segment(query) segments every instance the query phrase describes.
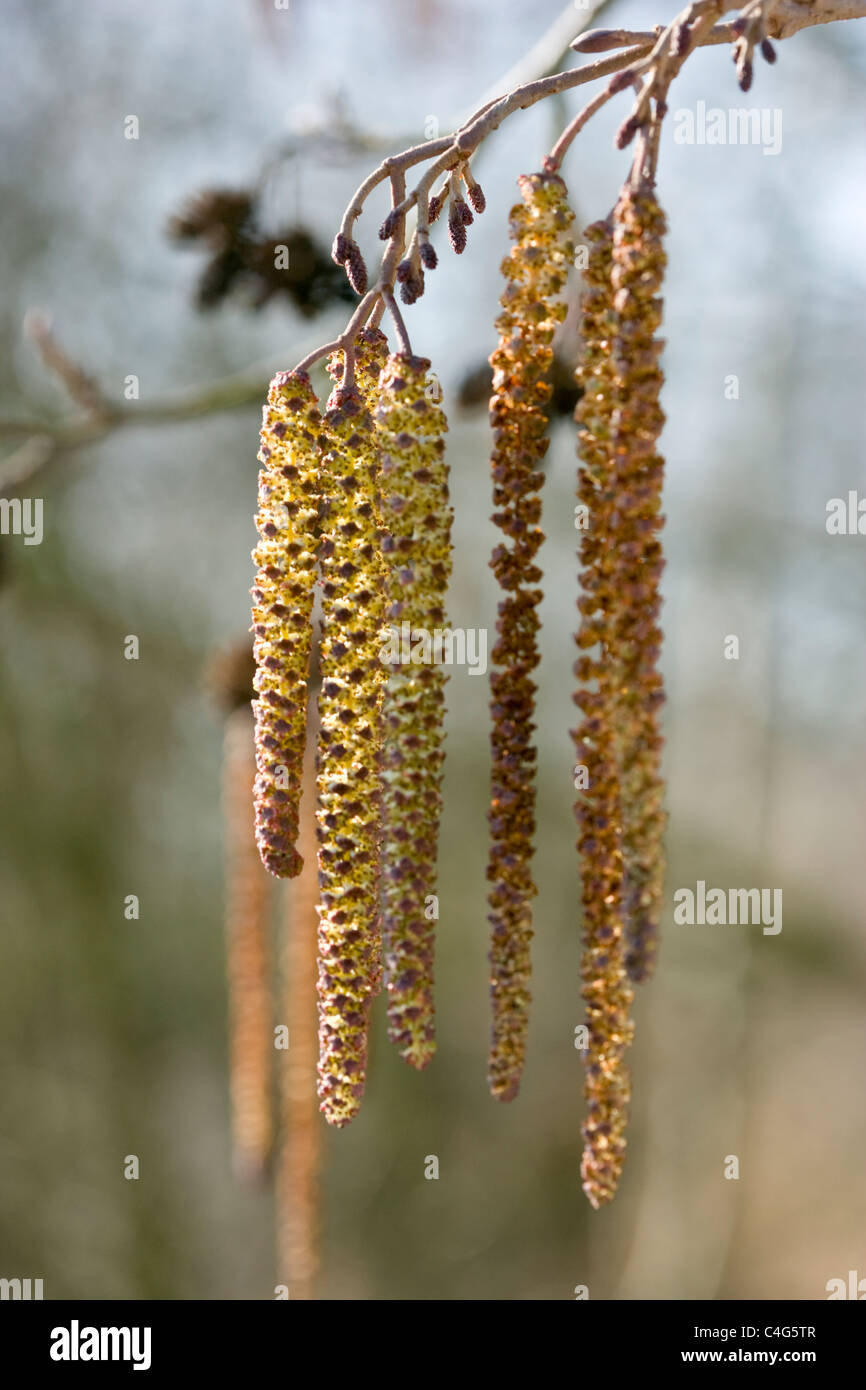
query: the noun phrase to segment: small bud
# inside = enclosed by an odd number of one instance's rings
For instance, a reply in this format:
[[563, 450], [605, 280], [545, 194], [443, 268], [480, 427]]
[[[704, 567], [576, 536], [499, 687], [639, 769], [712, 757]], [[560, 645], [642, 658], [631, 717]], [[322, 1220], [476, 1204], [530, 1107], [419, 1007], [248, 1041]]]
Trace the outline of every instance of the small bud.
[[486, 210], [486, 199], [481, 186], [477, 183], [469, 183], [467, 186], [467, 195], [470, 203], [475, 212], [480, 215]]
[[424, 293], [424, 276], [420, 266], [412, 266], [409, 275], [401, 282], [400, 294], [401, 300], [408, 305], [415, 303]]
[[622, 30], [600, 28], [580, 34], [570, 45], [572, 50], [579, 53], [599, 53], [622, 47], [633, 40], [652, 40], [654, 35], [641, 33], [637, 34], [627, 34]]
[[402, 214], [398, 214], [396, 209], [392, 209], [385, 218], [379, 230], [378, 236], [382, 240], [388, 240], [393, 236], [399, 221]]
[[675, 26], [672, 36], [671, 45], [671, 51], [674, 56], [681, 57], [687, 52], [691, 42], [691, 33], [690, 26], [686, 23], [681, 23]]
[[428, 225], [436, 221], [440, 215], [442, 210], [442, 197], [439, 195], [435, 195], [430, 198], [428, 205]]
[[748, 92], [751, 88], [753, 76], [753, 66], [751, 60], [747, 59], [738, 66], [737, 73], [739, 86], [743, 92]]
[[768, 39], [764, 38], [761, 42], [761, 51], [764, 58], [767, 63], [771, 64], [775, 63], [777, 55], [772, 43]]
[[623, 149], [629, 145], [635, 136], [639, 123], [634, 116], [629, 116], [622, 124], [617, 133], [615, 140], [616, 148]]
[[456, 200], [452, 203], [449, 213], [449, 241], [455, 253], [459, 255], [465, 250], [467, 240], [466, 231], [466, 225], [458, 207], [458, 201]]
[[403, 283], [411, 276], [412, 270], [412, 261], [408, 257], [401, 260], [396, 269], [395, 276], [397, 283]]
[[617, 73], [612, 76], [608, 85], [608, 91], [611, 95], [615, 95], [624, 90], [631, 85], [635, 78], [635, 74], [632, 67], [628, 67]]
[[368, 282], [367, 269], [362, 255], [356, 242], [339, 232], [334, 241], [332, 251], [332, 257], [336, 264], [344, 266], [350, 284], [357, 294], [362, 295], [366, 292]]
[[438, 260], [437, 254], [433, 246], [426, 239], [419, 242], [419, 253], [420, 259], [424, 267], [429, 270], [437, 268]]

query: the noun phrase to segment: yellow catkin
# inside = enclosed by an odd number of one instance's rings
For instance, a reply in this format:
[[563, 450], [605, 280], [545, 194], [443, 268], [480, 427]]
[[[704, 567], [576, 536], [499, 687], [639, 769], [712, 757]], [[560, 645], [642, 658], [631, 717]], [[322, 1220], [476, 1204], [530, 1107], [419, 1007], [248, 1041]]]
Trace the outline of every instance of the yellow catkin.
[[629, 1017], [634, 994], [627, 977], [622, 909], [622, 811], [617, 729], [620, 598], [617, 524], [619, 505], [612, 436], [617, 400], [612, 340], [616, 322], [611, 281], [613, 253], [611, 224], [595, 223], [585, 231], [589, 254], [583, 277], [581, 354], [576, 376], [583, 392], [575, 414], [579, 425], [578, 497], [582, 512], [580, 625], [576, 641], [580, 652], [574, 668], [580, 686], [574, 698], [584, 715], [573, 736], [580, 796], [575, 807], [582, 872], [583, 938], [582, 975], [589, 1043], [584, 1053], [587, 1115], [584, 1125], [583, 1187], [595, 1208], [614, 1197], [625, 1159], [630, 1080], [624, 1059], [634, 1031]]
[[[372, 417], [378, 402], [378, 388], [379, 378], [388, 356], [387, 338], [379, 328], [363, 328], [355, 341], [355, 384], [362, 403]], [[377, 440], [376, 447], [369, 453], [368, 492], [373, 504], [373, 514], [377, 544], [381, 551], [384, 535], [382, 524], [379, 484], [380, 453]], [[381, 988], [383, 972], [381, 920], [380, 919], [369, 967], [371, 993], [378, 994]], [[327, 368], [336, 386], [343, 384], [345, 369], [345, 354], [338, 350], [328, 357]], [[380, 621], [384, 610], [385, 589], [381, 588], [377, 596], [374, 616], [376, 621]], [[380, 569], [380, 585], [386, 585], [385, 572], [388, 566], [383, 563]], [[377, 746], [381, 757], [382, 725], [377, 736]]]
[[254, 702], [257, 775], [254, 790], [256, 839], [264, 866], [274, 875], [291, 878], [303, 867], [296, 846], [305, 725], [320, 498], [318, 437], [322, 421], [307, 374], [280, 373], [271, 381], [261, 429], [257, 525], [259, 540], [252, 556], [258, 568], [252, 592], [256, 698]]
[[234, 1164], [239, 1177], [260, 1178], [267, 1167], [273, 1136], [273, 1032], [270, 947], [271, 880], [263, 869], [256, 846], [250, 793], [255, 773], [253, 716], [248, 706], [235, 709], [227, 718], [224, 747], [223, 798], [225, 836], [227, 972], [229, 1004], [229, 1066]]
[[308, 743], [304, 763], [302, 808], [297, 846], [306, 864], [301, 876], [283, 890], [281, 964], [284, 1017], [290, 1032], [290, 1048], [278, 1054], [280, 1069], [280, 1114], [281, 1128], [276, 1186], [278, 1280], [286, 1284], [292, 1301], [314, 1299], [318, 1265], [321, 1144], [322, 1131], [316, 1099], [316, 1072], [317, 1050], [315, 996], [318, 883], [316, 871], [315, 794], [315, 756], [316, 714], [311, 710], [308, 726]]
[[321, 546], [323, 618], [317, 799], [319, 883], [319, 1105], [329, 1124], [344, 1126], [359, 1109], [365, 1083], [368, 1005], [376, 984], [381, 950], [379, 924], [380, 854], [380, 738], [385, 669], [380, 658], [384, 587], [374, 496], [379, 464], [375, 430], [356, 387], [334, 389], [323, 420], [323, 486], [326, 494]]
[[659, 726], [659, 710], [664, 701], [663, 681], [657, 665], [662, 643], [660, 582], [664, 561], [659, 534], [664, 522], [661, 506], [664, 461], [656, 446], [665, 419], [658, 400], [664, 377], [659, 362], [664, 341], [656, 336], [662, 315], [661, 287], [666, 263], [664, 248], [665, 220], [652, 189], [624, 187], [614, 212], [612, 283], [617, 328], [611, 345], [618, 405], [612, 427], [618, 505], [617, 542], [617, 588], [621, 607], [617, 635], [620, 664], [617, 720], [624, 812], [623, 857], [624, 863], [623, 910], [628, 942], [626, 964], [631, 980], [641, 982], [651, 974], [656, 958], [665, 866], [663, 842], [666, 822], [661, 764], [663, 741]]
[[437, 917], [436, 876], [444, 753], [445, 674], [442, 664], [446, 628], [445, 599], [451, 572], [451, 513], [444, 439], [447, 423], [437, 399], [441, 393], [426, 359], [397, 354], [389, 357], [379, 382], [375, 417], [382, 458], [380, 481], [384, 552], [388, 565], [386, 618], [391, 628], [383, 650], [390, 667], [384, 714], [383, 785], [383, 935], [390, 1038], [408, 1064], [423, 1069], [435, 1051], [433, 981], [435, 925]]
[[558, 176], [537, 174], [518, 180], [524, 202], [512, 209], [510, 232], [515, 245], [501, 267], [507, 283], [496, 325], [501, 339], [491, 358], [494, 374], [490, 414], [495, 444], [491, 464], [496, 511], [493, 518], [507, 539], [494, 550], [491, 564], [505, 596], [499, 604], [498, 638], [491, 655], [492, 772], [490, 813], [491, 848], [487, 874], [490, 884], [492, 1036], [488, 1069], [489, 1090], [501, 1101], [516, 1097], [524, 1064], [529, 1017], [532, 925], [531, 901], [536, 891], [531, 872], [535, 819], [534, 672], [538, 659], [537, 638], [541, 572], [534, 562], [542, 538], [539, 464], [545, 452], [553, 332], [566, 313], [561, 297], [574, 253], [568, 233], [573, 218], [564, 184]]

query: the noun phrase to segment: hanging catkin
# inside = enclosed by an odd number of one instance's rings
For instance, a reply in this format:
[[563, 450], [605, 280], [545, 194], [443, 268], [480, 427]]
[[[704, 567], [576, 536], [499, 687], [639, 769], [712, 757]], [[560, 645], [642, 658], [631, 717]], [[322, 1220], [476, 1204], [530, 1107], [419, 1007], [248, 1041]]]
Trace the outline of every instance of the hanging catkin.
[[[380, 329], [367, 327], [361, 330], [355, 343], [355, 384], [361, 403], [372, 419], [378, 399], [378, 381], [388, 355], [387, 337]], [[379, 490], [380, 451], [377, 439], [368, 456], [365, 490], [365, 496], [373, 505], [372, 524], [367, 526], [368, 536], [375, 536], [375, 544], [381, 557], [384, 537]], [[382, 985], [383, 967], [381, 918], [375, 930], [369, 969], [371, 993], [378, 994]], [[338, 350], [329, 355], [327, 368], [336, 388], [343, 384], [346, 366], [345, 353]], [[378, 564], [379, 585], [373, 610], [375, 621], [383, 621], [387, 563], [381, 558]], [[381, 789], [382, 738], [384, 725], [381, 721], [375, 739], [378, 761], [379, 784]], [[383, 856], [380, 850], [380, 865]]]
[[323, 488], [327, 496], [321, 546], [323, 613], [317, 803], [319, 858], [319, 1106], [330, 1124], [347, 1124], [359, 1108], [365, 1080], [368, 1004], [376, 987], [381, 951], [379, 924], [380, 781], [379, 776], [381, 710], [386, 672], [380, 658], [384, 591], [374, 500], [378, 460], [374, 428], [356, 386], [334, 388], [323, 421]]
[[582, 973], [588, 1035], [584, 1056], [587, 1109], [582, 1166], [583, 1188], [595, 1208], [610, 1200], [615, 1193], [625, 1157], [630, 1081], [624, 1058], [634, 1030], [629, 1018], [633, 995], [626, 973], [622, 908], [622, 811], [617, 735], [619, 667], [620, 584], [617, 531], [619, 502], [612, 433], [617, 401], [611, 346], [615, 322], [612, 281], [613, 243], [610, 223], [595, 223], [585, 231], [588, 254], [582, 300], [582, 348], [576, 376], [583, 392], [575, 414], [579, 427], [578, 496], [582, 519], [580, 625], [576, 641], [580, 652], [574, 668], [579, 688], [574, 698], [584, 715], [575, 733], [576, 783], [582, 794], [575, 807], [582, 868], [583, 939]]
[[528, 1022], [533, 883], [531, 865], [535, 821], [534, 672], [538, 659], [537, 640], [540, 569], [533, 563], [543, 536], [539, 526], [541, 473], [536, 469], [547, 448], [545, 406], [552, 390], [546, 380], [553, 358], [551, 343], [556, 326], [566, 314], [561, 299], [573, 253], [568, 231], [573, 218], [561, 178], [537, 173], [518, 180], [524, 203], [511, 209], [510, 235], [516, 244], [501, 266], [507, 283], [496, 325], [501, 339], [490, 359], [494, 372], [490, 413], [494, 442], [492, 469], [495, 521], [510, 542], [497, 546], [490, 562], [505, 596], [500, 603], [491, 675], [492, 763], [490, 822], [492, 842], [487, 873], [490, 889], [492, 1034], [488, 1071], [489, 1090], [500, 1100], [512, 1100], [517, 1093], [524, 1060]]
[[390, 1038], [408, 1063], [423, 1069], [435, 1051], [433, 984], [436, 872], [441, 799], [446, 678], [434, 635], [445, 631], [445, 597], [451, 572], [450, 509], [444, 438], [447, 423], [437, 400], [439, 389], [428, 360], [401, 354], [389, 357], [379, 383], [379, 401], [375, 416], [383, 463], [380, 481], [385, 555], [388, 567], [386, 618], [392, 626], [382, 652], [389, 658], [390, 676], [385, 698], [383, 768], [383, 934]]
[[257, 526], [259, 541], [252, 555], [258, 569], [252, 592], [256, 698], [254, 702], [257, 775], [255, 781], [255, 834], [263, 864], [272, 874], [292, 878], [303, 867], [296, 846], [311, 640], [311, 619], [316, 571], [317, 526], [320, 503], [318, 436], [322, 425], [316, 398], [306, 374], [279, 373], [270, 384], [261, 431]]
[[318, 1266], [321, 1128], [316, 1101], [316, 1012], [315, 1008], [317, 901], [315, 803], [315, 749], [317, 720], [314, 708], [309, 712], [307, 747], [304, 760], [302, 809], [298, 843], [306, 868], [291, 885], [283, 886], [281, 967], [284, 1016], [291, 1037], [288, 1050], [277, 1053], [280, 1071], [280, 1146], [276, 1185], [278, 1279], [286, 1284], [292, 1301], [309, 1300], [315, 1297], [315, 1279]]
[[262, 867], [255, 841], [250, 791], [255, 773], [255, 756], [252, 714], [248, 704], [232, 711], [226, 720], [223, 774], [223, 806], [225, 825], [226, 933], [229, 1018], [229, 1067], [234, 1163], [239, 1176], [259, 1178], [265, 1173], [272, 1141], [273, 1043], [269, 937], [272, 881]]
[[665, 695], [657, 663], [662, 641], [659, 586], [664, 563], [659, 534], [664, 522], [661, 506], [664, 461], [656, 446], [665, 419], [658, 400], [664, 376], [658, 362], [664, 343], [656, 335], [662, 316], [661, 288], [666, 262], [663, 244], [666, 220], [651, 188], [625, 186], [615, 208], [612, 280], [617, 328], [611, 344], [619, 405], [612, 425], [617, 497], [617, 590], [621, 604], [617, 635], [620, 665], [617, 728], [624, 814], [623, 837], [624, 882], [622, 899], [627, 941], [626, 965], [631, 979], [640, 983], [651, 974], [656, 957], [665, 867], [663, 842], [666, 818], [663, 810], [662, 745], [658, 716]]

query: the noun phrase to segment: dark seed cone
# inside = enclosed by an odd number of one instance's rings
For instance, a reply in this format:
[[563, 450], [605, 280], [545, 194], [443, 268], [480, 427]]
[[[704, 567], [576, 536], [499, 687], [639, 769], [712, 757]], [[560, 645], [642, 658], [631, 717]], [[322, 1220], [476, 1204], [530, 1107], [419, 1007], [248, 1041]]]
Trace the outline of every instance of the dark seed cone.
[[323, 468], [326, 508], [321, 547], [323, 614], [317, 801], [319, 856], [319, 1106], [329, 1123], [341, 1127], [358, 1112], [365, 1082], [368, 1005], [376, 985], [380, 958], [379, 923], [380, 778], [379, 773], [381, 712], [386, 673], [380, 657], [384, 588], [374, 501], [378, 458], [373, 425], [357, 387], [335, 387], [323, 421]]
[[491, 358], [494, 374], [490, 414], [494, 439], [492, 469], [495, 521], [509, 542], [496, 547], [490, 563], [504, 592], [497, 623], [498, 640], [492, 651], [491, 694], [492, 731], [491, 846], [487, 875], [490, 882], [492, 1036], [488, 1072], [489, 1090], [500, 1100], [516, 1097], [525, 1056], [530, 996], [531, 900], [536, 891], [530, 871], [535, 823], [534, 671], [538, 660], [537, 637], [541, 571], [534, 563], [542, 538], [539, 464], [546, 450], [546, 406], [552, 391], [547, 379], [553, 359], [552, 338], [566, 311], [561, 299], [573, 253], [568, 231], [573, 218], [561, 178], [538, 174], [519, 179], [524, 204], [512, 208], [510, 232], [515, 245], [501, 267], [507, 283], [496, 325], [501, 339]]
[[590, 256], [583, 277], [581, 356], [576, 375], [583, 392], [575, 414], [579, 427], [578, 500], [589, 512], [580, 547], [582, 594], [578, 604], [581, 615], [575, 671], [579, 687], [574, 699], [584, 715], [573, 735], [577, 767], [584, 770], [586, 786], [575, 806], [582, 871], [583, 938], [582, 975], [589, 1043], [584, 1053], [587, 1116], [583, 1129], [585, 1147], [581, 1167], [584, 1191], [595, 1208], [614, 1197], [625, 1158], [630, 1082], [624, 1058], [633, 1033], [629, 1015], [633, 997], [625, 966], [626, 947], [622, 915], [622, 807], [616, 734], [620, 606], [617, 537], [619, 499], [614, 464], [612, 430], [617, 398], [611, 347], [615, 323], [612, 282], [612, 231], [609, 223], [595, 223], [585, 231]]
[[621, 599], [617, 634], [619, 694], [616, 720], [624, 813], [623, 850], [624, 871], [623, 908], [627, 939], [627, 970], [632, 981], [641, 982], [652, 973], [657, 951], [664, 879], [664, 786], [661, 770], [662, 739], [658, 713], [664, 701], [663, 683], [657, 665], [662, 643], [660, 583], [664, 562], [659, 533], [664, 523], [661, 507], [664, 461], [656, 446], [665, 419], [658, 400], [664, 377], [658, 362], [664, 344], [656, 335], [662, 316], [661, 286], [666, 262], [663, 241], [666, 220], [652, 192], [625, 187], [615, 210], [612, 279], [617, 328], [612, 347], [618, 407], [611, 426], [618, 500], [617, 543], [617, 591]]
[[375, 418], [382, 453], [381, 498], [385, 553], [388, 566], [386, 620], [390, 627], [382, 650], [391, 667], [385, 702], [383, 772], [384, 829], [383, 930], [389, 1037], [409, 1064], [423, 1069], [435, 1051], [433, 984], [434, 940], [437, 911], [435, 895], [442, 779], [446, 675], [433, 649], [415, 648], [427, 662], [405, 661], [404, 635], [411, 655], [413, 644], [446, 629], [445, 598], [451, 571], [451, 511], [444, 451], [445, 415], [434, 399], [436, 391], [427, 360], [400, 354], [389, 357], [379, 385], [379, 402]]
[[229, 1003], [229, 1060], [234, 1166], [240, 1177], [261, 1179], [267, 1169], [273, 1137], [273, 1067], [274, 1059], [269, 938], [272, 881], [262, 866], [256, 846], [250, 793], [255, 773], [253, 716], [248, 704], [233, 711], [227, 718], [224, 748], [223, 807], [225, 826], [227, 975]]
[[257, 526], [259, 541], [252, 555], [258, 569], [252, 592], [256, 698], [253, 702], [257, 772], [254, 791], [256, 839], [264, 866], [274, 875], [293, 878], [303, 866], [296, 843], [306, 719], [307, 685], [312, 637], [311, 619], [316, 573], [320, 497], [318, 440], [322, 420], [307, 374], [280, 373], [271, 382], [261, 428]]

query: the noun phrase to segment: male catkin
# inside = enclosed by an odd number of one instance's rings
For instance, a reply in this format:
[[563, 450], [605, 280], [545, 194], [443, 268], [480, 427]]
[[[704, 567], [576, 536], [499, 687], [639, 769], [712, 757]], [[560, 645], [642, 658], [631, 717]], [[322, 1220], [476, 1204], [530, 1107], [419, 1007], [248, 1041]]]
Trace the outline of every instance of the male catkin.
[[378, 982], [381, 949], [379, 926], [380, 850], [380, 805], [379, 774], [381, 711], [386, 673], [380, 655], [384, 591], [374, 500], [375, 480], [379, 465], [374, 428], [356, 386], [334, 388], [323, 421], [322, 445], [323, 487], [326, 495], [321, 547], [323, 614], [317, 801], [320, 899], [319, 912], [319, 1106], [330, 1124], [347, 1124], [359, 1108], [365, 1080], [368, 1005]]
[[260, 537], [252, 556], [258, 568], [252, 592], [255, 670], [255, 740], [257, 768], [254, 791], [256, 840], [264, 866], [274, 875], [293, 878], [303, 866], [296, 847], [306, 719], [307, 685], [312, 638], [312, 616], [320, 503], [320, 462], [318, 440], [322, 427], [317, 401], [306, 373], [279, 373], [270, 384], [260, 436], [257, 529]]
[[530, 998], [531, 900], [536, 891], [531, 871], [535, 823], [534, 670], [538, 661], [536, 608], [542, 596], [535, 558], [543, 537], [540, 527], [542, 474], [536, 469], [547, 448], [545, 406], [552, 391], [546, 379], [551, 365], [553, 332], [566, 313], [561, 299], [573, 253], [568, 230], [573, 219], [563, 181], [556, 175], [535, 174], [518, 180], [524, 202], [512, 208], [510, 232], [515, 244], [501, 266], [507, 282], [496, 326], [501, 338], [490, 360], [494, 370], [490, 416], [493, 429], [492, 473], [495, 520], [507, 539], [494, 550], [491, 563], [504, 596], [499, 605], [491, 678], [492, 764], [490, 812], [491, 846], [487, 874], [490, 884], [492, 1033], [488, 1069], [489, 1088], [496, 1098], [509, 1101], [516, 1096], [524, 1063]]
[[274, 1057], [271, 977], [272, 965], [269, 946], [272, 880], [263, 868], [256, 848], [250, 790], [256, 772], [252, 714], [248, 703], [227, 715], [224, 746], [223, 797], [225, 828], [227, 971], [229, 1015], [229, 1067], [234, 1165], [239, 1176], [259, 1179], [265, 1174], [270, 1155], [274, 1129], [272, 1100]]
[[629, 1016], [633, 995], [625, 970], [625, 943], [622, 918], [622, 803], [616, 733], [619, 686], [618, 653], [619, 597], [616, 553], [619, 497], [613, 459], [612, 424], [616, 409], [615, 370], [610, 351], [615, 320], [612, 280], [613, 241], [610, 223], [597, 223], [587, 228], [588, 261], [583, 278], [581, 355], [576, 377], [584, 390], [576, 411], [579, 433], [578, 497], [587, 519], [580, 546], [582, 594], [577, 604], [582, 618], [576, 640], [580, 653], [574, 667], [579, 686], [574, 698], [584, 715], [573, 736], [582, 792], [575, 807], [582, 872], [583, 935], [582, 978], [589, 1040], [584, 1054], [587, 1115], [584, 1125], [583, 1187], [595, 1208], [614, 1197], [624, 1161], [630, 1085], [624, 1058], [633, 1033]]
[[[381, 377], [375, 419], [381, 452], [381, 500], [387, 580], [387, 619], [393, 631], [383, 650], [390, 655], [390, 673], [384, 708], [383, 811], [384, 842], [383, 933], [390, 1038], [407, 1062], [422, 1069], [435, 1050], [433, 988], [436, 870], [441, 804], [445, 672], [431, 645], [434, 630], [445, 630], [445, 597], [451, 571], [451, 519], [444, 437], [447, 426], [427, 360], [400, 354], [389, 357]], [[404, 661], [402, 632], [408, 631], [414, 660]]]
[[656, 446], [665, 419], [658, 400], [664, 377], [659, 362], [663, 341], [656, 336], [662, 314], [661, 288], [666, 261], [663, 243], [666, 222], [652, 189], [625, 186], [615, 207], [612, 276], [616, 329], [612, 343], [617, 409], [611, 426], [617, 497], [616, 585], [620, 603], [617, 630], [619, 699], [616, 719], [624, 814], [623, 855], [624, 863], [623, 908], [628, 945], [626, 965], [631, 979], [638, 983], [650, 976], [656, 958], [664, 876], [664, 786], [661, 773], [662, 740], [658, 718], [665, 696], [657, 664], [662, 642], [660, 581], [664, 563], [659, 534], [664, 522], [661, 507], [664, 461]]

